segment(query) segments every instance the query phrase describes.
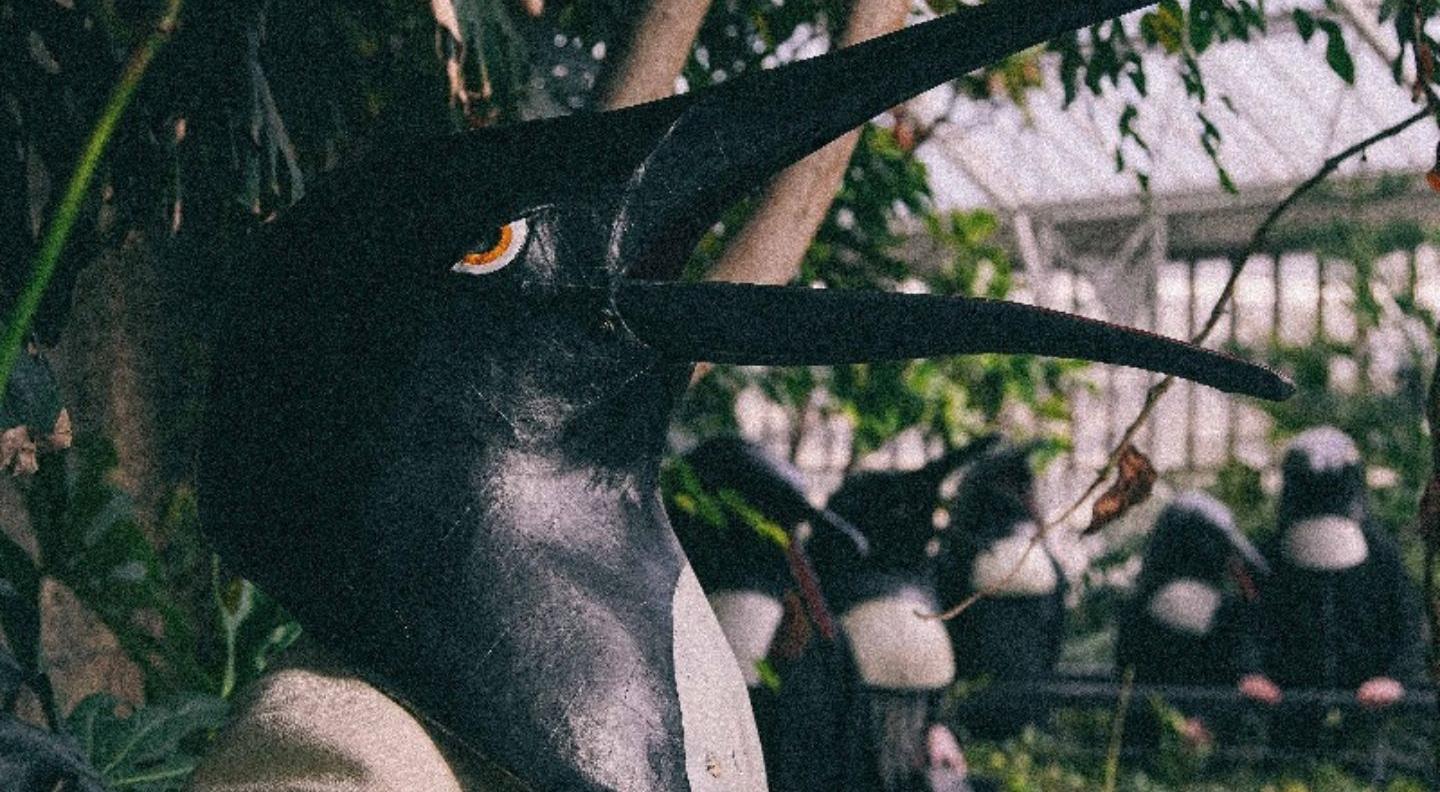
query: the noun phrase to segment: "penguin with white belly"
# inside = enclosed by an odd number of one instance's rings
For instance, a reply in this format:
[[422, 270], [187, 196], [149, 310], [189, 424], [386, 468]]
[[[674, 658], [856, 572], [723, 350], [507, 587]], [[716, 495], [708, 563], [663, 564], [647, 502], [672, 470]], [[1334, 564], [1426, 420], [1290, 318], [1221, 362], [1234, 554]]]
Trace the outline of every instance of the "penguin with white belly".
[[939, 719], [942, 694], [955, 678], [954, 656], [944, 625], [932, 616], [941, 609], [935, 585], [934, 522], [942, 481], [995, 441], [988, 437], [947, 454], [914, 472], [865, 472], [850, 477], [828, 502], [831, 509], [857, 526], [870, 542], [870, 556], [846, 568], [820, 547], [815, 550], [817, 564], [830, 584], [831, 597], [855, 659], [856, 671], [866, 690], [866, 700], [853, 714], [850, 756], [858, 756], [846, 789], [896, 791], [967, 788], [958, 743]]
[[833, 552], [858, 560], [868, 552], [868, 543], [858, 531], [832, 512], [812, 506], [806, 499], [802, 474], [793, 466], [738, 438], [722, 437], [701, 444], [676, 465], [666, 504], [672, 525], [736, 657], [749, 692], [771, 788], [788, 792], [834, 790], [843, 783], [843, 765], [824, 760], [825, 748], [841, 739], [850, 702], [856, 692], [847, 646], [840, 640], [818, 579], [794, 532], [803, 523]]
[[[1283, 485], [1277, 512], [1278, 533], [1266, 546], [1266, 556], [1275, 571], [1260, 594], [1262, 620], [1257, 643], [1263, 649], [1261, 682], [1278, 685], [1275, 698], [1288, 688], [1353, 690], [1358, 704], [1369, 709], [1383, 709], [1403, 697], [1406, 688], [1423, 679], [1425, 654], [1420, 600], [1393, 540], [1379, 531], [1370, 518], [1363, 459], [1353, 439], [1334, 427], [1325, 426], [1303, 431], [1289, 444], [1282, 461]], [[1281, 730], [1300, 742], [1315, 731], [1298, 722]]]
[[[1060, 653], [1065, 630], [1067, 581], [1045, 542], [1037, 539], [1039, 521], [1033, 502], [1034, 475], [1028, 459], [1036, 448], [1035, 444], [998, 446], [976, 461], [964, 476], [952, 505], [944, 542], [939, 583], [942, 602], [947, 609], [977, 594], [984, 595], [947, 623], [961, 678], [1004, 683], [1042, 682], [1051, 678]], [[1043, 707], [1005, 697], [977, 710], [977, 717], [969, 725], [976, 734], [995, 737], [1007, 736], [1044, 715]]]
[[[1253, 625], [1257, 583], [1270, 569], [1258, 550], [1237, 529], [1230, 509], [1204, 492], [1192, 491], [1180, 495], [1160, 512], [1148, 544], [1135, 590], [1123, 609], [1119, 623], [1116, 653], [1116, 672], [1132, 669], [1138, 684], [1235, 687], [1246, 668], [1254, 662]], [[1155, 739], [1156, 724], [1144, 719], [1126, 732], [1142, 742]], [[1208, 733], [1215, 732], [1215, 718], [1191, 721]]]
[[1156, 520], [1135, 590], [1120, 619], [1116, 669], [1133, 668], [1135, 682], [1145, 684], [1200, 685], [1232, 685], [1237, 682], [1248, 651], [1245, 645], [1253, 615], [1250, 611], [1258, 576], [1267, 574], [1270, 568], [1256, 548], [1237, 530], [1231, 510], [1210, 495], [1198, 491], [1184, 493], [1165, 507]]

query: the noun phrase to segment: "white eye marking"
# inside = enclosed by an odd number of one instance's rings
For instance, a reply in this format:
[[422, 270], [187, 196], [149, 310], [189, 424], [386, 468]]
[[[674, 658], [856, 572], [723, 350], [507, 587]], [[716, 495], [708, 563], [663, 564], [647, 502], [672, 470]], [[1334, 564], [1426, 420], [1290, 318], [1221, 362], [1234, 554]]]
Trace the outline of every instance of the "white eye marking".
[[502, 269], [513, 261], [524, 248], [528, 234], [528, 221], [522, 217], [501, 227], [496, 242], [487, 249], [475, 249], [464, 254], [452, 267], [452, 271], [472, 275], [487, 275]]

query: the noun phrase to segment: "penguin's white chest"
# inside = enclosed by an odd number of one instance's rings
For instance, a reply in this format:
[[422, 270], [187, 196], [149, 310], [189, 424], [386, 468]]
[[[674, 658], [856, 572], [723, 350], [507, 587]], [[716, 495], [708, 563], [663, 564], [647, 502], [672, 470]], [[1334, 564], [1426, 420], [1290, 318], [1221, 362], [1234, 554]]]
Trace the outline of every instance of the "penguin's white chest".
[[778, 599], [765, 593], [748, 590], [727, 590], [713, 593], [708, 599], [728, 643], [736, 658], [747, 686], [756, 687], [761, 683], [757, 664], [766, 657], [784, 614], [784, 604]]
[[955, 670], [954, 656], [947, 631], [939, 620], [919, 615], [933, 612], [935, 603], [918, 590], [901, 589], [889, 595], [861, 602], [847, 611], [840, 619], [850, 641], [860, 676], [871, 687], [896, 690], [931, 690], [945, 687], [953, 681]]
[[1218, 589], [1201, 581], [1189, 578], [1178, 578], [1159, 588], [1152, 596], [1147, 606], [1147, 612], [1155, 621], [1176, 631], [1198, 637], [1209, 634], [1214, 626], [1215, 617], [1221, 604], [1222, 596]]
[[675, 682], [681, 711], [687, 774], [692, 792], [764, 792], [768, 789], [759, 740], [746, 687], [734, 654], [691, 568], [686, 564], [677, 582], [672, 605]]
[[1358, 566], [1368, 558], [1368, 546], [1363, 530], [1357, 521], [1344, 517], [1331, 515], [1300, 521], [1287, 528], [1282, 541], [1283, 552], [1291, 563], [1300, 568], [1321, 571], [1337, 571]]
[[1042, 542], [1033, 541], [1034, 529], [1026, 530], [1022, 528], [1014, 534], [996, 541], [976, 557], [972, 570], [972, 587], [993, 596], [1040, 596], [1053, 593], [1058, 585], [1056, 570]]

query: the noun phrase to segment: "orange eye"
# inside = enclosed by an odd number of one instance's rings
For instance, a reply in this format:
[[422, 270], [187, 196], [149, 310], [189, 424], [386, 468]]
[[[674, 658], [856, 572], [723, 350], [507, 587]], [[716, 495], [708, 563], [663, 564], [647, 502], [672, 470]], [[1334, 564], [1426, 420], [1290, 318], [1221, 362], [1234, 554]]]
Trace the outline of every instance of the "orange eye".
[[522, 218], [500, 227], [494, 243], [483, 249], [473, 249], [465, 254], [452, 267], [452, 271], [468, 274], [489, 274], [503, 268], [516, 258], [524, 246], [528, 233], [528, 222]]

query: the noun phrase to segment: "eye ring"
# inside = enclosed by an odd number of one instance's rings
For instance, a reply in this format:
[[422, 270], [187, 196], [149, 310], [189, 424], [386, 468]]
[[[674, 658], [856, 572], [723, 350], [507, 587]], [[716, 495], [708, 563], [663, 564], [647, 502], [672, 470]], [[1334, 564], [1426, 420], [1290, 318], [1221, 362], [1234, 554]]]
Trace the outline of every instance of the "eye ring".
[[470, 250], [451, 266], [451, 271], [471, 275], [487, 275], [502, 269], [513, 261], [524, 248], [528, 235], [528, 222], [524, 217], [501, 226], [498, 239], [494, 245], [485, 250]]

